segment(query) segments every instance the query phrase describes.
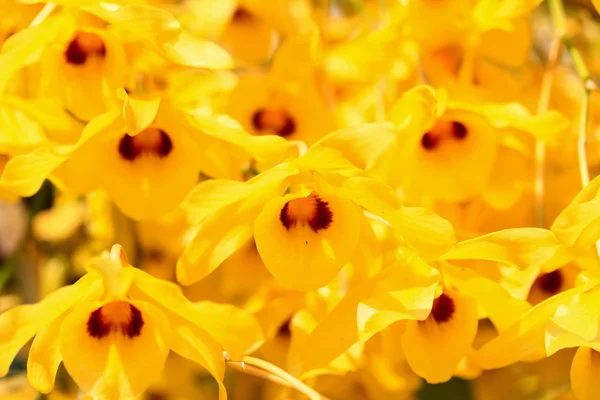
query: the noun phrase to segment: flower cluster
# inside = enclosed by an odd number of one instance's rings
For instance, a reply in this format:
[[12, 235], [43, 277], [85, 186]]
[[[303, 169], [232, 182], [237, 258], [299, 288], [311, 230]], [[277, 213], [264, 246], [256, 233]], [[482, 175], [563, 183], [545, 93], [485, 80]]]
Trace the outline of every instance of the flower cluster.
[[94, 0], [0, 0], [0, 377], [0, 398], [35, 399], [40, 392], [50, 399], [284, 399], [295, 398], [361, 400], [433, 398], [597, 400], [600, 395], [600, 175], [600, 111], [594, 78], [600, 71], [597, 45], [600, 35], [599, 3], [566, 5], [560, 0], [150, 0], [102, 2]]

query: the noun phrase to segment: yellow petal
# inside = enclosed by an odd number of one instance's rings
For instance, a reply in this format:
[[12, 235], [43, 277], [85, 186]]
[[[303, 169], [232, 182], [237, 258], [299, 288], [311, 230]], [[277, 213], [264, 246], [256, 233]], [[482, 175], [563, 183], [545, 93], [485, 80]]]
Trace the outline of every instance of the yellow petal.
[[192, 121], [195, 126], [204, 133], [218, 139], [239, 147], [245, 151], [257, 161], [261, 163], [269, 163], [280, 162], [289, 153], [291, 145], [284, 138], [274, 135], [264, 135], [260, 136], [252, 135], [244, 131], [239, 123], [225, 115], [213, 116], [204, 116], [196, 113]]
[[364, 289], [356, 288], [348, 293], [310, 334], [290, 349], [288, 365], [291, 373], [300, 376], [311, 373], [312, 371], [327, 367], [329, 363], [348, 350], [352, 345], [358, 341], [356, 318], [357, 309], [360, 299], [366, 296]]
[[234, 66], [231, 58], [225, 51], [215, 44], [209, 41], [198, 39], [187, 32], [183, 31], [179, 22], [172, 13], [157, 7], [134, 4], [127, 5], [101, 4], [97, 6], [93, 6], [85, 8], [90, 12], [113, 24], [114, 28], [120, 31], [128, 37], [132, 37], [145, 43], [160, 54], [178, 64], [192, 67], [217, 69], [228, 68]]
[[222, 348], [213, 338], [201, 329], [196, 326], [185, 321], [178, 317], [171, 317], [170, 319], [174, 329], [174, 334], [172, 346], [172, 350], [178, 354], [199, 364], [207, 370], [215, 379], [219, 387], [219, 400], [227, 400], [227, 395], [226, 390], [223, 384], [223, 380], [225, 372], [225, 361]]
[[594, 400], [600, 398], [600, 385], [598, 385], [600, 377], [600, 353], [593, 349], [585, 347], [580, 347], [577, 351], [572, 363], [570, 375], [571, 377], [571, 389], [578, 400]]
[[568, 302], [559, 306], [551, 320], [559, 327], [578, 336], [587, 341], [596, 341], [600, 340], [600, 328], [599, 324], [600, 318], [600, 311], [597, 306], [600, 299], [600, 287], [597, 286], [589, 290], [583, 291], [579, 293]]
[[354, 127], [344, 128], [327, 135], [317, 142], [310, 148], [314, 149], [320, 146], [334, 149], [340, 152], [342, 157], [346, 158], [354, 165], [362, 169], [368, 169], [372, 167], [380, 156], [388, 149], [396, 138], [396, 129], [394, 125], [389, 123], [374, 123], [372, 124], [365, 124]]
[[187, 213], [188, 220], [193, 224], [198, 224], [216, 210], [231, 204], [244, 198], [252, 192], [252, 186], [244, 182], [219, 179], [210, 179], [200, 183], [193, 189], [182, 203], [181, 206]]
[[92, 313], [107, 305], [100, 302], [88, 302], [73, 309], [66, 317], [60, 332], [60, 349], [66, 369], [82, 390], [94, 397], [110, 399], [130, 398], [139, 394], [152, 384], [161, 373], [171, 345], [171, 326], [165, 314], [150, 303], [135, 302], [121, 302], [127, 305], [130, 304], [139, 310], [143, 323], [138, 334], [132, 337], [125, 334], [119, 326], [100, 337], [91, 336], [88, 325]]
[[540, 303], [523, 315], [522, 319], [480, 348], [475, 355], [478, 364], [485, 369], [499, 368], [520, 361], [533, 361], [546, 357], [545, 338], [547, 323], [560, 305], [568, 301], [577, 294], [577, 288], [557, 294]]
[[515, 19], [528, 13], [535, 8], [541, 3], [541, 0], [528, 0], [524, 1], [518, 0], [504, 0], [500, 1], [494, 0], [485, 0], [477, 3], [476, 13], [477, 17], [480, 17], [482, 23], [492, 21], [496, 19], [501, 20], [506, 20]]
[[[70, 157], [76, 157], [77, 151], [90, 142], [94, 137], [119, 128], [118, 112], [112, 111], [99, 116], [88, 123], [82, 132], [79, 140], [76, 144], [67, 146], [40, 147], [29, 153], [13, 157], [7, 164], [0, 178], [0, 186], [25, 197], [32, 195], [38, 190], [45, 179], [54, 172], [60, 175], [61, 187], [67, 184], [69, 189], [75, 192], [82, 191], [95, 183], [95, 165], [92, 169], [88, 164], [90, 159], [85, 159], [83, 167], [76, 160], [71, 163]], [[86, 168], [83, 174], [81, 168]]]
[[[192, 218], [202, 218], [197, 232], [185, 249], [177, 264], [177, 280], [183, 284], [191, 284], [203, 278], [216, 268], [252, 237], [254, 220], [266, 202], [274, 197], [279, 196], [287, 186], [287, 177], [296, 173], [296, 170], [285, 165], [259, 175], [246, 183], [251, 188], [246, 196], [231, 204], [223, 200], [216, 201], [211, 212], [200, 207], [197, 215], [192, 210]], [[219, 189], [219, 185], [211, 185], [206, 191]]]
[[62, 26], [62, 18], [49, 18], [46, 23], [32, 26], [17, 32], [6, 40], [2, 47], [2, 51], [0, 54], [0, 65], [4, 65], [0, 73], [0, 92], [5, 92], [6, 87], [10, 80], [20, 69], [37, 61], [44, 48], [54, 40]]
[[[403, 313], [404, 318], [424, 317], [422, 305], [427, 303], [428, 289], [432, 284], [437, 284], [440, 275], [433, 268], [416, 257], [410, 257], [398, 263], [387, 268], [365, 282], [352, 288], [312, 332], [292, 349], [289, 356], [289, 365], [293, 372], [299, 375], [306, 374], [324, 367], [349, 349], [359, 340], [358, 329], [358, 324], [361, 324], [365, 341], [371, 333], [376, 333], [368, 330], [378, 327], [384, 328], [375, 320], [369, 324], [369, 316], [359, 315], [359, 304], [364, 301], [380, 308], [385, 312], [389, 310]], [[392, 300], [387, 297], [388, 292], [395, 295]]]
[[[477, 306], [474, 300], [456, 292], [444, 291], [441, 296], [448, 296], [453, 302], [454, 308], [449, 320], [438, 323], [432, 315], [426, 321], [409, 322], [402, 338], [402, 345], [408, 362], [414, 372], [425, 379], [430, 383], [437, 383], [449, 380], [454, 374], [461, 359], [466, 356], [471, 347], [477, 331], [478, 320], [477, 315]], [[435, 314], [435, 303], [431, 313]]]
[[486, 279], [469, 269], [455, 267], [451, 265], [444, 265], [444, 276], [455, 287], [463, 293], [477, 299], [478, 304], [485, 312], [487, 316], [493, 323], [497, 330], [502, 331], [508, 328], [520, 320], [525, 313], [530, 310], [531, 306], [525, 301], [514, 298], [511, 294], [498, 283], [488, 279]]
[[471, 259], [488, 260], [512, 265], [522, 269], [562, 265], [569, 260], [565, 246], [559, 242], [554, 234], [549, 230], [538, 228], [515, 228], [495, 232], [460, 242], [448, 252], [440, 257], [444, 259], [451, 260]]
[[[80, 126], [61, 106], [51, 99], [25, 99], [15, 96], [6, 95], [0, 98], [0, 103], [2, 107], [11, 108], [19, 111], [41, 125], [49, 138], [57, 141], [63, 143], [75, 142], [81, 130]], [[47, 141], [43, 132], [32, 130], [16, 129], [22, 124], [14, 123], [14, 129], [7, 129], [4, 120], [1, 124], [3, 127], [3, 136], [0, 142], [0, 146], [11, 148], [27, 148]], [[8, 118], [3, 112], [2, 118]], [[4, 110], [5, 113], [9, 110]]]
[[567, 244], [583, 250], [588, 249], [593, 246], [600, 236], [600, 198], [598, 195], [600, 188], [600, 176], [595, 178], [582, 190], [578, 193], [570, 204], [561, 213], [554, 222], [551, 229], [561, 241]]
[[49, 295], [40, 302], [35, 304], [18, 306], [7, 311], [0, 315], [0, 376], [6, 375], [10, 365], [19, 350], [39, 331], [50, 324], [88, 293], [99, 295], [100, 283], [96, 276], [88, 274], [72, 285], [61, 288]]
[[127, 133], [132, 136], [136, 135], [148, 127], [154, 120], [158, 112], [161, 100], [162, 98], [158, 97], [151, 99], [138, 99], [130, 97], [123, 89], [119, 89], [118, 96], [122, 98], [123, 102], [123, 106], [122, 111], [125, 122]]
[[204, 278], [217, 268], [225, 260], [252, 238], [253, 229], [252, 225], [253, 221], [252, 216], [258, 214], [260, 208], [257, 204], [252, 207], [246, 203], [240, 208], [236, 203], [213, 213], [212, 215], [201, 222], [195, 235], [186, 247], [179, 259], [176, 266], [177, 281], [184, 285], [190, 285]]
[[418, 85], [405, 92], [392, 106], [390, 112], [390, 118], [398, 127], [402, 132], [410, 131], [410, 134], [403, 134], [404, 137], [414, 136], [414, 134], [421, 132], [429, 126], [433, 125], [438, 113], [438, 94], [432, 87], [425, 85]]
[[547, 325], [545, 338], [546, 350], [546, 355], [549, 357], [553, 355], [558, 351], [567, 348], [589, 347], [596, 350], [600, 350], [600, 343], [597, 341], [590, 341], [585, 339], [578, 335], [568, 331], [557, 325], [554, 321], [550, 320]]
[[60, 330], [64, 318], [63, 316], [38, 332], [34, 339], [29, 355], [27, 365], [27, 375], [29, 383], [37, 390], [43, 393], [49, 393], [54, 387], [55, 379], [58, 368], [62, 360], [62, 356], [60, 352], [58, 339]]
[[197, 68], [218, 69], [228, 69], [234, 67], [234, 62], [230, 55], [222, 48], [213, 42], [196, 38], [187, 32], [182, 31], [175, 41], [170, 42], [160, 43], [159, 49], [162, 54], [171, 61], [180, 65]]
[[344, 175], [356, 175], [362, 171], [356, 166], [341, 152], [333, 147], [321, 146], [311, 146], [303, 156], [293, 161], [293, 164], [301, 170], [308, 171], [315, 171], [321, 173], [334, 173]]
[[256, 320], [246, 312], [231, 305], [208, 302], [191, 303], [183, 294], [180, 287], [173, 283], [157, 279], [140, 270], [136, 270], [134, 285], [144, 294], [141, 295], [134, 291], [132, 296], [161, 306], [191, 323], [197, 325], [205, 331], [212, 337], [236, 360], [249, 353], [262, 343], [262, 332]]
[[325, 195], [314, 193], [307, 197], [292, 195], [276, 198], [267, 203], [256, 219], [254, 226], [254, 235], [258, 251], [267, 269], [284, 285], [291, 288], [305, 290], [315, 289], [327, 284], [350, 258], [357, 244], [361, 217], [358, 208], [351, 202], [342, 197], [331, 194]]
[[335, 187], [324, 180], [317, 179], [317, 187], [328, 192], [334, 192], [351, 200], [358, 205], [389, 222], [408, 244], [415, 249], [423, 256], [427, 258], [436, 257], [450, 248], [457, 241], [451, 224], [431, 211], [420, 207], [407, 207], [400, 205], [397, 197], [390, 187], [373, 179], [362, 177], [351, 177], [343, 180], [342, 186]]
[[209, 333], [228, 353], [232, 360], [241, 360], [243, 356], [250, 353], [262, 344], [262, 333], [257, 321], [250, 315], [241, 309], [228, 304], [219, 304], [205, 301], [193, 304], [194, 314], [198, 321], [202, 321], [200, 326]]
[[88, 7], [86, 7], [86, 11], [94, 14], [114, 25], [114, 28], [125, 33], [132, 39], [162, 43], [176, 40], [181, 31], [181, 27], [179, 23], [172, 13], [157, 7], [152, 6], [135, 4], [125, 5], [118, 5], [106, 3]]
[[6, 165], [0, 179], [0, 187], [15, 193], [21, 196], [31, 196], [37, 192], [46, 178], [60, 165], [68, 159], [67, 156], [56, 154], [51, 147], [41, 147], [29, 153], [11, 158]]
[[[392, 285], [391, 290], [376, 294], [361, 301], [358, 308], [358, 318], [359, 338], [362, 344], [377, 333], [394, 323], [401, 320], [425, 320], [429, 315], [438, 285], [439, 275], [435, 269], [418, 257], [414, 256], [408, 256], [392, 270], [390, 274], [384, 279], [381, 275], [377, 291], [382, 292], [386, 286]], [[399, 282], [404, 282], [405, 287], [400, 287]]]

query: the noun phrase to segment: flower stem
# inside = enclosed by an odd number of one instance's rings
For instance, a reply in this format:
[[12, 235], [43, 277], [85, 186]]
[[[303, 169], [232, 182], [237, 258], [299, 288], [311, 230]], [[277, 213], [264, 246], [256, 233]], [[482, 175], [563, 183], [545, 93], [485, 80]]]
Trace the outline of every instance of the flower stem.
[[[549, 6], [552, 20], [556, 31], [556, 35], [560, 37], [566, 49], [572, 60], [574, 68], [583, 85], [584, 93], [582, 100], [579, 124], [577, 147], [579, 175], [582, 187], [588, 186], [590, 180], [586, 146], [587, 145], [589, 106], [589, 100], [591, 92], [598, 90], [598, 86], [591, 78], [589, 72], [581, 54], [575, 45], [571, 37], [566, 33], [566, 16], [564, 6], [562, 0], [549, 0]], [[600, 258], [600, 240], [596, 244], [597, 253]]]
[[[536, 217], [538, 227], [545, 227], [545, 210], [544, 206], [545, 190], [545, 172], [546, 150], [545, 144], [543, 140], [537, 139], [535, 146], [535, 183]], [[537, 111], [538, 114], [542, 114], [548, 110], [549, 103], [554, 75], [561, 48], [561, 37], [556, 34], [552, 41], [548, 56], [548, 58], [543, 77]]]
[[229, 361], [228, 364], [230, 366], [234, 369], [263, 379], [286, 387], [292, 387], [287, 381], [279, 377], [265, 371], [259, 368], [247, 364], [243, 362], [239, 362]]
[[598, 89], [596, 85], [591, 78], [588, 70], [581, 54], [574, 44], [573, 39], [566, 33], [566, 17], [564, 7], [562, 0], [549, 0], [549, 4], [551, 16], [557, 35], [563, 43], [572, 60], [574, 68], [583, 85], [584, 91], [582, 102], [579, 125], [578, 144], [577, 148], [580, 177], [582, 186], [585, 187], [590, 181], [588, 168], [586, 147], [587, 141], [589, 102], [589, 97], [591, 92]]
[[53, 12], [56, 7], [56, 4], [52, 2], [48, 2], [36, 16], [29, 25], [30, 27], [35, 26], [40, 24]]
[[311, 400], [330, 400], [324, 396], [323, 396], [290, 374], [278, 367], [264, 360], [253, 357], [245, 356], [241, 362], [236, 362], [227, 360], [227, 363], [237, 370], [243, 371], [248, 373], [282, 385], [287, 387], [292, 388], [305, 395]]

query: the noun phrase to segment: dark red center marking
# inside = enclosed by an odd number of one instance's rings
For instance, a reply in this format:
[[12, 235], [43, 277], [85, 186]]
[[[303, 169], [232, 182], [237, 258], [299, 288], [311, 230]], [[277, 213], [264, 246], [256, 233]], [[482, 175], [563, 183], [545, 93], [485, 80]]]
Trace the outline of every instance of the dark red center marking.
[[255, 129], [260, 132], [270, 133], [274, 133], [282, 137], [286, 137], [292, 135], [296, 130], [296, 124], [293, 118], [286, 110], [279, 108], [262, 108], [255, 112], [252, 117], [252, 123]]
[[120, 140], [118, 146], [118, 150], [122, 158], [128, 161], [133, 161], [143, 154], [154, 155], [163, 158], [168, 156], [171, 152], [173, 148], [173, 144], [169, 135], [161, 129], [149, 128], [135, 136], [131, 136], [126, 133]]
[[284, 322], [282, 324], [278, 330], [278, 335], [284, 338], [289, 338], [291, 335], [291, 331], [290, 326], [291, 322], [291, 318], [289, 318]]
[[315, 233], [329, 228], [333, 221], [333, 213], [329, 207], [329, 204], [314, 193], [305, 198], [294, 199], [287, 202], [281, 210], [280, 215], [280, 221], [285, 228], [289, 230], [299, 224], [303, 225], [308, 224]]
[[65, 58], [68, 63], [77, 66], [83, 65], [91, 57], [105, 58], [106, 52], [106, 48], [104, 42], [100, 36], [94, 33], [81, 31], [76, 33], [75, 37], [70, 41], [65, 51]]
[[[140, 335], [144, 325], [144, 321], [140, 310], [131, 304], [123, 302], [113, 302], [103, 306], [93, 311], [90, 315], [87, 322], [87, 331], [90, 336], [99, 339], [107, 336], [112, 331], [119, 332], [132, 339]], [[116, 311], [119, 315], [113, 315]]]
[[468, 131], [466, 127], [463, 123], [455, 121], [453, 121], [452, 124], [452, 136], [456, 139], [460, 140], [466, 138], [468, 134]]
[[555, 270], [555, 271], [548, 273], [543, 274], [538, 277], [536, 281], [540, 288], [544, 292], [552, 295], [558, 293], [562, 286], [563, 282], [563, 278], [562, 274], [559, 270]]
[[443, 292], [439, 297], [434, 300], [431, 312], [431, 315], [437, 323], [443, 323], [447, 322], [451, 319], [454, 314], [455, 310], [455, 304], [452, 298]]
[[452, 140], [463, 141], [468, 135], [468, 129], [463, 123], [456, 121], [439, 121], [435, 126], [421, 137], [421, 147], [428, 151], [436, 149], [444, 140]]
[[427, 132], [422, 136], [421, 141], [421, 145], [424, 149], [429, 150], [431, 150], [437, 147], [440, 141], [440, 137], [430, 132]]
[[253, 19], [253, 15], [245, 8], [241, 7], [238, 7], [235, 11], [232, 17], [233, 20], [237, 22], [241, 22], [248, 21]]

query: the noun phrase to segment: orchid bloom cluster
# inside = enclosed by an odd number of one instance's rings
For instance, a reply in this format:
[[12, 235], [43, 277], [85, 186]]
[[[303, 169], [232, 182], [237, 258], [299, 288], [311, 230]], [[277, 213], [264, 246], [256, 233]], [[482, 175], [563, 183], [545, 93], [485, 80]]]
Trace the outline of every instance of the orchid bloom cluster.
[[374, 400], [397, 399], [600, 399], [600, 111], [599, 2], [545, 0], [163, 0], [0, 0], [0, 399], [249, 399]]

